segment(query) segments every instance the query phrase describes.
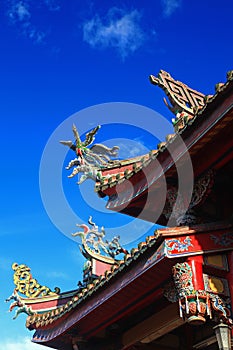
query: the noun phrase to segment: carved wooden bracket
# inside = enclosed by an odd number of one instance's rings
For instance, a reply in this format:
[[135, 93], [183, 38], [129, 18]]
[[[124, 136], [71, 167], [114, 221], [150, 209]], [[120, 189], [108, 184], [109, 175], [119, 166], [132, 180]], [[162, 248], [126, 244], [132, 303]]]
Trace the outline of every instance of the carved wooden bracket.
[[182, 196], [178, 196], [178, 189], [171, 185], [167, 192], [167, 203], [163, 211], [164, 216], [168, 219], [174, 219], [177, 226], [196, 224], [198, 223], [198, 219], [195, 214], [194, 208], [199, 205], [205, 200], [209, 193], [213, 185], [214, 171], [210, 170], [197, 180], [194, 184], [192, 198], [187, 208], [187, 204]]

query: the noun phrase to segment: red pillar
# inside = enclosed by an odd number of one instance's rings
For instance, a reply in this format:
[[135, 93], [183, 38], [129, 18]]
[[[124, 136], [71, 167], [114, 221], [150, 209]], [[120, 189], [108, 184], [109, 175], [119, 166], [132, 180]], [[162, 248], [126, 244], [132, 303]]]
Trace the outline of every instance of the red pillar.
[[187, 258], [187, 263], [191, 266], [193, 275], [193, 286], [195, 290], [204, 290], [203, 270], [203, 257], [202, 255], [198, 255], [196, 256], [192, 256]]

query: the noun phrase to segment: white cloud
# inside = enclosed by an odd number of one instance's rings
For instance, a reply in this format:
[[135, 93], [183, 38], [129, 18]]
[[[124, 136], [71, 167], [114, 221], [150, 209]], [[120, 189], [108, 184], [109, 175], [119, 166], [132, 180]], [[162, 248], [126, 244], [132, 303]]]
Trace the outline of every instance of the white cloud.
[[181, 0], [162, 0], [163, 12], [166, 17], [168, 17], [174, 13], [180, 6], [181, 8]]
[[134, 139], [129, 138], [132, 137], [129, 134], [128, 138], [113, 138], [109, 140], [105, 140], [104, 144], [108, 146], [108, 147], [112, 147], [117, 145], [119, 148], [118, 157], [116, 158], [122, 159], [126, 159], [135, 157], [143, 155], [149, 152], [150, 150], [149, 148], [144, 145], [143, 140], [141, 137], [133, 138]]
[[123, 143], [119, 143], [118, 145], [120, 148], [119, 153], [119, 157], [122, 159], [124, 159], [136, 157], [142, 155], [143, 155], [149, 152], [148, 148], [143, 145], [143, 144], [133, 140], [125, 140], [125, 142]]
[[33, 41], [33, 42], [38, 44], [43, 43], [46, 36], [46, 31], [40, 30], [37, 24], [35, 24], [36, 20], [40, 15], [39, 11], [42, 9], [52, 12], [60, 10], [60, 6], [58, 5], [57, 0], [44, 0], [38, 3], [33, 2], [33, 0], [10, 0], [7, 4], [7, 10], [6, 12], [11, 24], [15, 25], [18, 29], [20, 33]]
[[120, 9], [116, 8], [111, 8], [108, 12], [105, 18], [101, 18], [98, 14], [93, 18], [83, 24], [83, 40], [93, 47], [93, 48], [100, 47], [104, 48], [111, 47], [115, 48], [123, 59], [130, 54], [134, 52], [141, 47], [145, 39], [145, 34], [140, 26], [141, 14], [137, 10], [133, 10], [128, 13]]
[[34, 42], [38, 43], [38, 44], [43, 42], [45, 37], [46, 37], [46, 36], [45, 32], [37, 30], [35, 29], [37, 28], [32, 27], [30, 28], [29, 29], [27, 33], [29, 38], [33, 40]]
[[[31, 342], [30, 338], [26, 338], [28, 337], [17, 340], [7, 340], [3, 342], [0, 342], [0, 348], [6, 350], [16, 350], [14, 349], [21, 350], [37, 350], [41, 349], [41, 345], [35, 344]], [[42, 347], [45, 348], [49, 348], [47, 347]]]
[[60, 10], [60, 6], [57, 2], [56, 0], [44, 0], [45, 5], [47, 6], [50, 11], [58, 11]]
[[22, 22], [23, 21], [28, 21], [31, 16], [31, 13], [30, 15], [28, 4], [22, 1], [17, 2], [13, 3], [9, 11], [9, 16], [14, 22], [18, 21]]
[[139, 155], [143, 155], [141, 154], [147, 153], [147, 149], [146, 151], [144, 147], [139, 145], [140, 146], [137, 146], [131, 147], [129, 151], [128, 152], [129, 158], [138, 156]]
[[17, 1], [13, 0], [10, 4], [7, 13], [11, 23], [18, 27], [19, 31], [24, 35], [36, 43], [42, 43], [45, 36], [44, 32], [37, 29], [35, 25], [32, 24], [30, 7], [28, 1]]

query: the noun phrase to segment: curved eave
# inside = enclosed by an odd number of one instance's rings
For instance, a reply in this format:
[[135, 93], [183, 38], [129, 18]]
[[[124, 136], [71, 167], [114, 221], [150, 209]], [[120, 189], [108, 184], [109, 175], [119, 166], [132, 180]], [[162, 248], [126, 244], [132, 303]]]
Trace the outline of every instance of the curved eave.
[[19, 294], [19, 298], [23, 305], [27, 306], [31, 309], [30, 310], [36, 313], [43, 313], [61, 306], [65, 304], [71, 300], [77, 294], [77, 290], [66, 292], [59, 294], [49, 295], [37, 297], [21, 297]]
[[[150, 237], [136, 249], [132, 250], [130, 254], [126, 256], [124, 263], [107, 273], [104, 279], [95, 286], [91, 286], [82, 299], [71, 305], [67, 305], [60, 317], [60, 322], [51, 322], [48, 318], [44, 320], [38, 318], [35, 324], [37, 330], [34, 335], [33, 341], [44, 345], [53, 346], [58, 341], [61, 347], [62, 341], [66, 342], [66, 338], [72, 334], [72, 328], [82, 339], [88, 339], [94, 336], [109, 325], [137, 311], [142, 307], [146, 307], [156, 300], [160, 300], [163, 295], [162, 288], [163, 284], [170, 276], [172, 267], [177, 259], [184, 258], [184, 256], [207, 253], [212, 253], [221, 251], [232, 250], [233, 246], [232, 240], [229, 240], [229, 244], [224, 247], [220, 241], [214, 241], [211, 236], [215, 236], [221, 238], [223, 233], [232, 237], [232, 224], [216, 223], [213, 225], [201, 225], [193, 227], [186, 227], [158, 230], [155, 236]], [[179, 239], [182, 244], [188, 235], [192, 241], [190, 245], [185, 249], [178, 251], [173, 249], [169, 251], [166, 247], [171, 247], [174, 242], [174, 238]]]
[[[148, 188], [153, 195], [159, 202], [161, 196], [161, 192], [158, 188], [162, 187], [161, 182], [164, 174], [167, 180], [177, 181], [177, 173], [176, 166], [178, 159], [182, 164], [182, 157], [184, 160], [187, 150], [192, 162], [195, 178], [200, 175], [211, 167], [219, 167], [233, 158], [233, 139], [231, 134], [233, 119], [233, 77], [230, 75], [226, 84], [220, 84], [215, 95], [207, 98], [205, 106], [192, 117], [177, 134], [168, 135], [166, 141], [158, 145], [158, 149], [149, 153], [133, 162], [125, 163], [124, 167], [121, 166], [103, 170], [103, 178], [96, 182], [96, 192], [102, 197], [108, 195], [109, 199], [106, 207], [111, 210], [138, 217], [143, 207], [143, 212], [142, 219], [154, 222], [154, 218], [157, 218], [157, 212], [161, 211], [161, 202], [155, 203], [151, 213], [152, 206], [148, 201]], [[164, 225], [164, 218], [160, 217], [157, 223]], [[182, 149], [182, 145], [179, 141], [181, 137], [184, 142], [186, 147]], [[149, 208], [144, 208], [146, 203]]]
[[[37, 329], [35, 330], [50, 328], [62, 323], [67, 316], [70, 312], [72, 310], [76, 308], [81, 304], [83, 305], [83, 303], [99, 290], [103, 290], [103, 287], [110, 282], [110, 280], [116, 276], [130, 264], [135, 260], [136, 260], [149, 248], [156, 243], [158, 238], [161, 235], [156, 233], [156, 236], [151, 236], [147, 238], [147, 242], [140, 243], [137, 248], [132, 249], [130, 253], [126, 255], [124, 261], [120, 261], [118, 265], [113, 265], [110, 271], [106, 271], [104, 275], [102, 275], [97, 278], [91, 283], [77, 292], [70, 301], [56, 310], [51, 312], [45, 312], [44, 315], [40, 315], [36, 314], [28, 317], [27, 320], [27, 327], [31, 329]], [[82, 313], [77, 317], [82, 317]]]
[[105, 256], [100, 254], [100, 253], [95, 252], [91, 249], [88, 246], [85, 242], [83, 242], [83, 246], [85, 251], [85, 256], [89, 256], [89, 257], [104, 263], [106, 264], [113, 265], [119, 264], [119, 261], [109, 256]]

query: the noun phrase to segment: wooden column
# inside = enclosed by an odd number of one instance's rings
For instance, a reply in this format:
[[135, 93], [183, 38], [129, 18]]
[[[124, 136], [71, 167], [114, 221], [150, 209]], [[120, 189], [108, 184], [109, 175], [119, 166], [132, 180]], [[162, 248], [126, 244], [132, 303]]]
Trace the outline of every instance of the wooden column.
[[193, 275], [192, 279], [193, 281], [193, 286], [195, 290], [204, 290], [203, 270], [203, 257], [202, 255], [198, 255], [196, 256], [192, 256], [187, 258], [187, 263], [191, 266]]

